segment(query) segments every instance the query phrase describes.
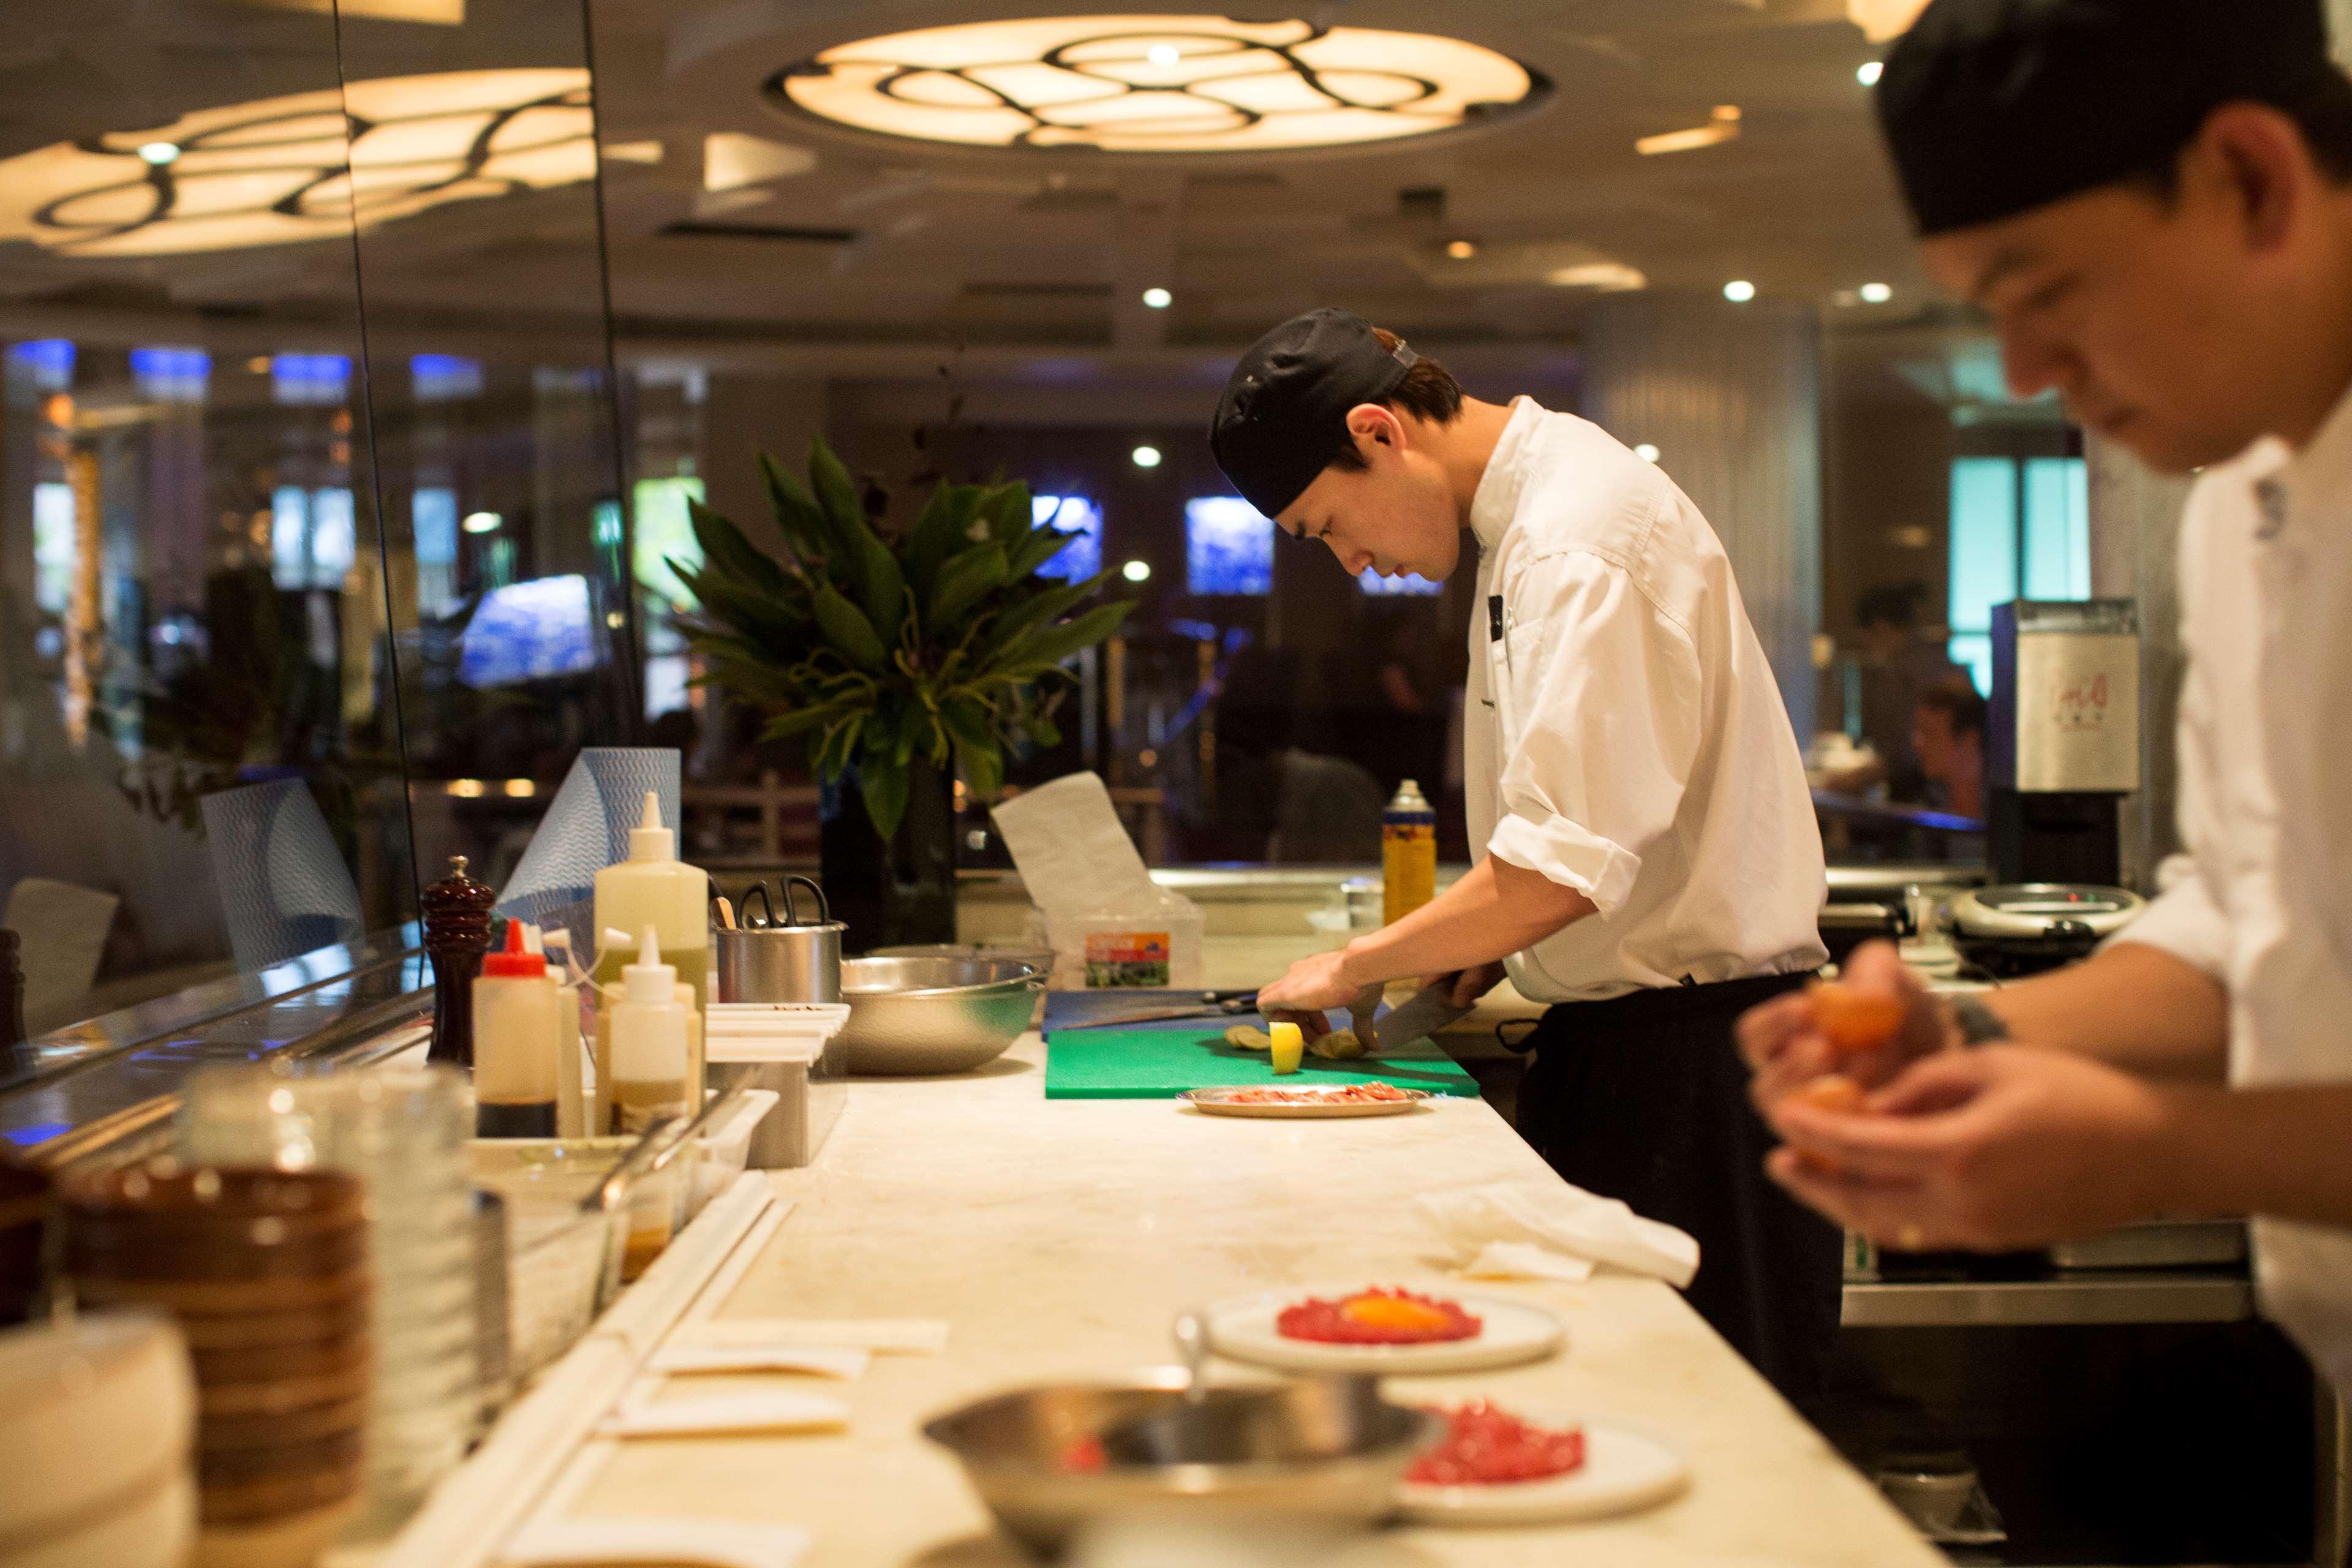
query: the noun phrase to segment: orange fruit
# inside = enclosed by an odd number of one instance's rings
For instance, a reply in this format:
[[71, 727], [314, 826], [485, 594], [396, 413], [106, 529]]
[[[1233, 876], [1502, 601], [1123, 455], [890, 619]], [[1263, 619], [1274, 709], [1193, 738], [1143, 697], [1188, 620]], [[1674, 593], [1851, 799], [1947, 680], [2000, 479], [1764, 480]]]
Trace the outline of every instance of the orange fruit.
[[1792, 1098], [1805, 1104], [1829, 1111], [1851, 1114], [1861, 1111], [1865, 1097], [1863, 1088], [1853, 1079], [1838, 1074], [1829, 1074], [1813, 1079], [1791, 1092]]
[[1866, 991], [1837, 982], [1814, 982], [1808, 989], [1818, 1026], [1833, 1048], [1842, 1053], [1853, 1054], [1879, 1048], [1892, 1039], [1904, 1022], [1905, 1007], [1901, 998], [1883, 992]]

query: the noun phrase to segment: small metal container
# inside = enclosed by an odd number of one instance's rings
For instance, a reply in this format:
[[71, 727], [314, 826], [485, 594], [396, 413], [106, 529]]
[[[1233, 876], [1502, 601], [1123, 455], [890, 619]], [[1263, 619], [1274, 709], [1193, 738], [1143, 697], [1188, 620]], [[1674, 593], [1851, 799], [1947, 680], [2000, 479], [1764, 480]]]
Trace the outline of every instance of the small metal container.
[[[831, 1003], [841, 1001], [841, 948], [845, 923], [832, 921], [820, 887], [807, 877], [793, 876], [783, 879], [784, 921], [777, 922], [764, 884], [755, 883], [745, 893], [741, 924], [731, 929], [714, 922], [709, 932], [716, 999], [722, 1002]], [[802, 922], [792, 892], [795, 885], [805, 886], [817, 900], [818, 919]], [[758, 895], [760, 914], [751, 910], [753, 893]]]
[[1361, 1527], [1393, 1511], [1397, 1483], [1415, 1455], [1443, 1432], [1435, 1416], [1381, 1400], [1370, 1378], [1304, 1378], [1262, 1386], [1211, 1389], [1200, 1405], [1187, 1405], [1181, 1371], [1148, 1382], [1046, 1384], [983, 1399], [932, 1420], [923, 1433], [958, 1456], [974, 1489], [1007, 1531], [1034, 1552], [1053, 1554], [1084, 1524], [1099, 1520], [1159, 1516]]

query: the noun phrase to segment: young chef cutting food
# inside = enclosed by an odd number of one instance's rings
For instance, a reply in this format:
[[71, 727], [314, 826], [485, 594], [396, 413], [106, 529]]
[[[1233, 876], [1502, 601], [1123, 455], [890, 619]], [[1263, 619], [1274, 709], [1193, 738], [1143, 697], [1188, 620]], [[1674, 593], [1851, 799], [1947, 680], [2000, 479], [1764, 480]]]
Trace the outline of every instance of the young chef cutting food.
[[1835, 1332], [1839, 1236], [1760, 1178], [1765, 1131], [1747, 1101], [1732, 1028], [1743, 1008], [1800, 984], [1826, 958], [1817, 934], [1825, 879], [1821, 846], [1790, 724], [1719, 542], [1696, 507], [1662, 474], [1593, 425], [1520, 398], [1505, 406], [1469, 398], [1444, 369], [1349, 312], [1326, 308], [1277, 326], [1242, 357], [1219, 404], [1210, 437], [1219, 464], [1244, 496], [1293, 537], [1326, 542], [1349, 574], [1451, 575], [1465, 527], [1475, 536], [1477, 598], [1465, 709], [1465, 777], [1472, 842], [1485, 851], [1469, 874], [1415, 914], [1296, 967], [1259, 994], [1262, 1007], [1322, 1030], [1322, 1009], [1358, 1005], [1384, 981], [1443, 973], [1465, 1007], [1508, 972], [1523, 994], [1549, 1004], [1519, 1101], [1519, 1130], [1565, 1178], [1693, 1234], [1703, 1259], [1688, 1300], [1792, 1398], [1811, 1395]]
[[1891, 1040], [1839, 1066], [1875, 1091], [1854, 1114], [1821, 1109], [1793, 1091], [1833, 1066], [1825, 1017], [1809, 997], [1777, 999], [1742, 1024], [1758, 1097], [1793, 1147], [1773, 1155], [1774, 1174], [1827, 1215], [1898, 1247], [2026, 1247], [2154, 1215], [2253, 1214], [2262, 1303], [2352, 1396], [2352, 751], [2344, 720], [2352, 710], [2352, 84], [2329, 62], [2319, 0], [1935, 0], [1885, 64], [1878, 106], [1932, 273], [1954, 293], [1991, 313], [2016, 395], [2060, 390], [2074, 416], [2165, 471], [2201, 469], [2179, 539], [2182, 638], [2190, 657], [2178, 732], [2183, 857], [2147, 914], [2086, 963], [1972, 1000], [1931, 999], [1886, 949], [1857, 954], [1852, 980], [1904, 1004]]

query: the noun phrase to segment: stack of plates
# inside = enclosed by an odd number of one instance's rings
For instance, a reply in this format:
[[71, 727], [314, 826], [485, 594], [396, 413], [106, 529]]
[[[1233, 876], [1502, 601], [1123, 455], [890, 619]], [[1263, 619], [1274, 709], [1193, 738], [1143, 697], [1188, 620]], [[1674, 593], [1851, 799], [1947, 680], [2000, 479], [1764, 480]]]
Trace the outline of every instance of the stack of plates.
[[175, 1568], [184, 1561], [195, 1533], [196, 1491], [190, 1464], [195, 1403], [187, 1352], [167, 1316], [151, 1311], [85, 1313], [76, 1321], [0, 1331], [0, 1553], [13, 1568]]
[[0, 1325], [29, 1321], [46, 1307], [47, 1238], [55, 1202], [54, 1184], [47, 1173], [15, 1161], [0, 1159]]
[[352, 1512], [360, 1489], [373, 1348], [369, 1328], [373, 1294], [361, 1185], [342, 1174], [155, 1163], [74, 1181], [63, 1190], [64, 1268], [78, 1303], [88, 1307], [140, 1306], [170, 1311], [190, 1347], [197, 1390], [198, 1568], [307, 1568]]
[[375, 1389], [368, 1430], [366, 1489], [372, 1525], [395, 1526], [437, 1479], [460, 1463], [481, 1413], [475, 1291], [476, 1247], [466, 1161], [473, 1119], [462, 1077], [446, 1068], [388, 1068], [316, 1074], [241, 1066], [207, 1069], [193, 1078], [184, 1097], [182, 1128], [184, 1149], [195, 1160], [217, 1164], [331, 1171], [359, 1178], [367, 1191], [372, 1270], [376, 1283], [372, 1327]]

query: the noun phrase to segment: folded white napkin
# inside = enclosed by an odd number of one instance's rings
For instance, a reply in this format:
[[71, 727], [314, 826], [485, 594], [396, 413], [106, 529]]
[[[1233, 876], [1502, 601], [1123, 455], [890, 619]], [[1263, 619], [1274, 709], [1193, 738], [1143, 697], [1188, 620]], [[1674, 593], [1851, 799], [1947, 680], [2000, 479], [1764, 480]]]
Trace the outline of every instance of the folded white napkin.
[[1494, 1183], [1462, 1190], [1422, 1194], [1417, 1203], [1437, 1229], [1455, 1246], [1464, 1258], [1472, 1259], [1496, 1242], [1530, 1244], [1574, 1258], [1657, 1278], [1679, 1288], [1686, 1286], [1698, 1269], [1699, 1251], [1696, 1240], [1677, 1228], [1637, 1215], [1624, 1204], [1563, 1183]]
[[667, 1374], [785, 1372], [852, 1381], [863, 1375], [870, 1363], [872, 1352], [863, 1348], [771, 1344], [682, 1344], [665, 1345], [651, 1360], [650, 1370]]
[[667, 1563], [694, 1564], [705, 1568], [793, 1568], [811, 1545], [810, 1532], [798, 1527], [678, 1516], [586, 1515], [532, 1522], [515, 1533], [497, 1553], [498, 1559], [520, 1568], [555, 1568], [559, 1565]]
[[847, 1426], [847, 1406], [831, 1396], [794, 1393], [760, 1392], [656, 1402], [626, 1402], [608, 1413], [596, 1430], [599, 1436], [610, 1437], [657, 1436], [837, 1429]]
[[1549, 1247], [1532, 1243], [1500, 1241], [1488, 1244], [1459, 1269], [1464, 1277], [1475, 1279], [1531, 1279], [1580, 1282], [1591, 1278], [1596, 1265], [1588, 1259], [1570, 1257]]
[[950, 1327], [945, 1321], [922, 1319], [849, 1319], [729, 1318], [705, 1320], [680, 1331], [677, 1342], [709, 1345], [777, 1345], [856, 1348], [880, 1352], [938, 1353], [944, 1350]]

